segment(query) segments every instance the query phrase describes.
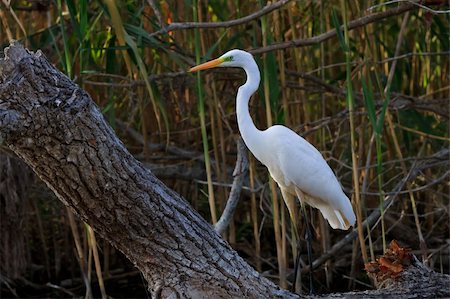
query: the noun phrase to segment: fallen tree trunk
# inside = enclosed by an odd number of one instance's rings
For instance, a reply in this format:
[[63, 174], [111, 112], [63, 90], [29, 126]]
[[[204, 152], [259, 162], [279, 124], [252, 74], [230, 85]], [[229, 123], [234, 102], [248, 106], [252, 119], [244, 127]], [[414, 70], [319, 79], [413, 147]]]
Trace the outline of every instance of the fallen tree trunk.
[[5, 51], [5, 57], [0, 63], [1, 82], [0, 111], [0, 131], [3, 142], [28, 164], [35, 172], [71, 210], [127, 256], [143, 274], [154, 297], [167, 297], [171, 295], [194, 298], [251, 297], [256, 298], [263, 294], [275, 297], [295, 297], [263, 277], [248, 265], [185, 200], [169, 189], [129, 153], [105, 121], [100, 111], [87, 94], [68, 78], [53, 67], [40, 52], [30, 53], [17, 43]]
[[26, 50], [18, 43], [13, 43], [4, 53], [4, 58], [0, 60], [0, 142], [7, 146], [29, 165], [34, 171], [73, 212], [90, 225], [103, 237], [127, 256], [143, 274], [149, 285], [149, 289], [155, 298], [179, 297], [184, 298], [294, 298], [298, 296], [282, 289], [258, 273], [244, 261], [184, 199], [168, 188], [128, 152], [105, 121], [99, 109], [85, 92], [50, 64], [40, 51], [33, 53]]

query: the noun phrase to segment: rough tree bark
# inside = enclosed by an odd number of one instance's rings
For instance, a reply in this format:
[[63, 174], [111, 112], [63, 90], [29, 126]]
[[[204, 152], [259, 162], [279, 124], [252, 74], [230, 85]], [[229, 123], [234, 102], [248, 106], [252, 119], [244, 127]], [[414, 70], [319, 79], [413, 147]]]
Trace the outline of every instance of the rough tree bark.
[[130, 154], [105, 121], [100, 111], [87, 94], [63, 74], [51, 65], [40, 51], [33, 53], [26, 50], [18, 43], [13, 43], [4, 53], [4, 58], [0, 60], [0, 142], [12, 149], [18, 156], [31, 166], [34, 171], [73, 212], [90, 225], [103, 237], [127, 256], [143, 274], [149, 285], [152, 297], [159, 298], [177, 297], [186, 298], [294, 298], [298, 296], [281, 289], [258, 273], [245, 262], [184, 199], [168, 188]]
[[1, 100], [0, 105], [0, 131], [3, 142], [22, 158], [53, 191], [76, 214], [127, 256], [143, 274], [154, 297], [168, 297], [172, 294], [178, 297], [199, 298], [244, 297], [258, 297], [261, 293], [276, 297], [289, 297], [288, 293], [260, 275], [245, 262], [184, 199], [169, 189], [129, 153], [105, 121], [100, 111], [87, 94], [48, 62], [40, 51], [34, 54], [16, 44], [5, 51], [5, 58], [0, 65]]

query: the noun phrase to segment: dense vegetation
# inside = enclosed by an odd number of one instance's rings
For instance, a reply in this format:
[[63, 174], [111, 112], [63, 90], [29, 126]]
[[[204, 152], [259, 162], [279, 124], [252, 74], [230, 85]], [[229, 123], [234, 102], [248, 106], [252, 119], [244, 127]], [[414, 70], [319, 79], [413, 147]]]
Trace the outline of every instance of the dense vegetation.
[[[234, 106], [236, 88], [245, 78], [240, 70], [222, 69], [200, 74], [185, 73], [189, 67], [235, 48], [249, 50], [255, 55], [263, 75], [261, 88], [250, 103], [254, 121], [260, 129], [279, 122], [293, 128], [319, 149], [332, 167], [352, 201], [358, 218], [358, 238], [347, 243], [328, 260], [324, 254], [348, 233], [331, 229], [316, 210], [309, 209], [315, 234], [314, 254], [319, 266], [313, 273], [320, 292], [372, 288], [371, 283], [364, 271], [364, 264], [382, 252], [392, 239], [396, 239], [438, 272], [448, 273], [449, 265], [449, 169], [449, 11], [445, 1], [425, 1], [422, 6], [406, 3], [380, 4], [374, 1], [282, 1], [267, 3], [263, 1], [114, 1], [4, 1], [0, 8], [2, 50], [12, 38], [19, 40], [31, 50], [41, 49], [50, 60], [90, 94], [130, 151], [171, 187], [182, 195], [208, 220], [216, 222], [228, 198], [236, 156], [237, 129]], [[0, 151], [1, 249], [1, 296], [79, 296], [91, 290], [96, 297], [105, 293], [114, 297], [147, 297], [138, 272], [108, 243], [96, 238], [91, 228], [80, 222], [4, 147]], [[287, 211], [265, 168], [250, 155], [250, 168], [233, 222], [224, 236], [255, 268], [284, 287], [288, 287], [292, 278], [293, 261], [290, 241], [292, 233]], [[370, 224], [360, 225], [368, 216], [380, 210], [382, 217]], [[302, 239], [302, 260], [306, 263], [305, 243]]]

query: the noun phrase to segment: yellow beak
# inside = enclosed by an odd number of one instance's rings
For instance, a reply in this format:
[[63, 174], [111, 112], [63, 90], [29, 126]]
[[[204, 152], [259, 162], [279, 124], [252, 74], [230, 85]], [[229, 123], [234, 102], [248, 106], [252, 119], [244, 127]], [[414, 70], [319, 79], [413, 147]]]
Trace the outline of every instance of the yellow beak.
[[196, 66], [191, 68], [188, 72], [193, 72], [201, 70], [203, 70], [216, 67], [220, 65], [223, 61], [223, 59], [219, 58], [212, 60]]

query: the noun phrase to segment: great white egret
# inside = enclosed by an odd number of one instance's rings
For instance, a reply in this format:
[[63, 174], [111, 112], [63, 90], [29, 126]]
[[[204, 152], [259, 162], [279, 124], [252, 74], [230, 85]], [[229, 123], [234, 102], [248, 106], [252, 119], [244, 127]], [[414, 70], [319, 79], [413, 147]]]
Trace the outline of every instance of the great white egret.
[[[346, 230], [355, 223], [356, 218], [349, 199], [344, 193], [341, 186], [333, 172], [319, 151], [303, 138], [287, 127], [280, 125], [275, 125], [260, 131], [254, 124], [250, 115], [248, 105], [250, 97], [258, 89], [260, 82], [260, 73], [257, 65], [252, 55], [242, 50], [234, 49], [224, 54], [218, 58], [191, 68], [189, 72], [197, 71], [217, 67], [239, 67], [245, 70], [247, 78], [245, 84], [239, 87], [236, 99], [236, 111], [239, 130], [246, 145], [256, 158], [268, 168], [270, 174], [279, 187], [295, 228], [297, 221], [297, 211], [295, 197], [299, 199], [301, 204], [306, 203], [315, 208], [319, 209], [332, 228]], [[311, 264], [311, 257], [309, 252], [310, 266]]]

